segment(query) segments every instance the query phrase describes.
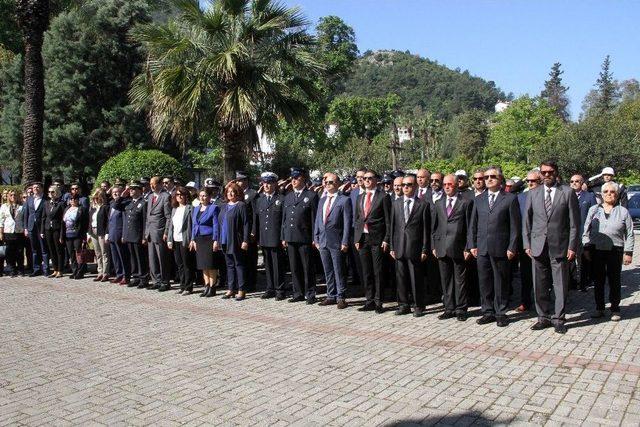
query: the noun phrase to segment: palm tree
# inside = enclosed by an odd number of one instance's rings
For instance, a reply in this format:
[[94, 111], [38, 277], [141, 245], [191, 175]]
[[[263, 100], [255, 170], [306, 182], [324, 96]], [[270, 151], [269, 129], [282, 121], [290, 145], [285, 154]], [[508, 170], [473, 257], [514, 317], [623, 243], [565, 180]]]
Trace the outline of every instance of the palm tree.
[[24, 43], [24, 87], [25, 99], [24, 103], [25, 117], [23, 128], [23, 164], [22, 181], [25, 183], [42, 179], [43, 142], [44, 104], [45, 95], [44, 84], [44, 68], [42, 56], [42, 46], [45, 32], [49, 23], [49, 0], [17, 0], [16, 6], [17, 20], [22, 32]]
[[146, 48], [148, 59], [144, 72], [135, 78], [130, 93], [132, 103], [139, 109], [147, 109], [152, 135], [158, 142], [167, 137], [173, 138], [184, 148], [203, 131], [217, 131], [223, 145], [224, 177], [229, 180], [233, 171], [246, 165], [255, 142], [256, 124], [269, 131], [280, 118], [289, 121], [304, 118], [308, 112], [305, 100], [316, 99], [318, 93], [315, 83], [323, 68], [314, 58], [312, 51], [316, 40], [306, 32], [307, 22], [297, 8], [287, 8], [271, 0], [215, 0], [205, 11], [200, 8], [197, 0], [173, 0], [174, 6], [178, 12], [177, 17], [164, 24], [153, 23], [140, 27], [133, 35]]

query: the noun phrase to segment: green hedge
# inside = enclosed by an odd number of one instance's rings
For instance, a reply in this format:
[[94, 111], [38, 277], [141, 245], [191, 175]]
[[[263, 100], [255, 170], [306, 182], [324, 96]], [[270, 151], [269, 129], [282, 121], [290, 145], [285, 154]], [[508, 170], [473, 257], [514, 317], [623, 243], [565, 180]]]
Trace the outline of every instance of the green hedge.
[[140, 150], [130, 149], [122, 152], [106, 161], [101, 168], [96, 181], [96, 185], [105, 180], [113, 183], [118, 178], [122, 178], [128, 182], [133, 179], [137, 180], [143, 177], [151, 177], [155, 175], [165, 176], [170, 175], [185, 182], [187, 174], [183, 166], [174, 158], [158, 150]]

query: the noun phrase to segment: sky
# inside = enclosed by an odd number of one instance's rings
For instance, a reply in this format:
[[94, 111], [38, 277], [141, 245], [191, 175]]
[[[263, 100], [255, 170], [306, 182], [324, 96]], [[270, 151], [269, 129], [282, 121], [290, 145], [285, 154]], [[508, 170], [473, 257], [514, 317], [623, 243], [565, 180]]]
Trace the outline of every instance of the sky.
[[570, 109], [573, 118], [577, 118], [581, 111], [582, 100], [595, 83], [605, 56], [609, 54], [614, 78], [621, 80], [640, 77], [640, 1], [592, 0], [282, 0], [288, 6], [299, 6], [314, 26], [320, 17], [336, 14], [355, 30], [359, 51], [384, 49], [407, 50], [455, 69], [468, 70], [472, 74], [494, 82], [506, 93], [538, 95], [554, 62], [562, 63], [564, 85], [569, 87]]

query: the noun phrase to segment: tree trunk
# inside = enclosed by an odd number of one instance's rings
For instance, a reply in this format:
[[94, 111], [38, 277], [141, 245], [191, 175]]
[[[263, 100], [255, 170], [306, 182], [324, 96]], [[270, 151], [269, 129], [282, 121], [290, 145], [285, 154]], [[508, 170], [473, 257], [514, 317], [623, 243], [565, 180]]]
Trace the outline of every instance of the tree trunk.
[[222, 131], [223, 150], [224, 180], [225, 185], [229, 181], [235, 178], [235, 171], [242, 170], [249, 164], [250, 154], [252, 150], [252, 142], [250, 130], [239, 131], [237, 130], [226, 129]]
[[42, 180], [44, 103], [45, 96], [44, 83], [44, 68], [42, 56], [42, 47], [44, 35], [49, 21], [49, 0], [17, 0], [17, 17], [22, 30], [25, 48], [24, 59], [24, 73], [25, 119], [23, 127], [23, 156], [22, 161], [23, 165], [22, 178], [23, 183]]

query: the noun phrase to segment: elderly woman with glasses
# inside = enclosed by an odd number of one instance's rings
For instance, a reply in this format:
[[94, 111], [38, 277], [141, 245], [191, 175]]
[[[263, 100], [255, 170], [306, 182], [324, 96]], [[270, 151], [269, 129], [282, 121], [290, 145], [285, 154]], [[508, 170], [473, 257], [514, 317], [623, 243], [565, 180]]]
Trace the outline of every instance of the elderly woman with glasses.
[[589, 210], [584, 226], [582, 239], [585, 257], [592, 262], [592, 273], [595, 284], [595, 294], [596, 310], [592, 318], [603, 318], [605, 306], [604, 289], [605, 279], [608, 279], [611, 316], [612, 322], [621, 320], [620, 313], [621, 285], [620, 279], [622, 264], [627, 265], [631, 264], [634, 245], [633, 224], [631, 216], [626, 208], [618, 204], [620, 193], [620, 186], [613, 182], [606, 182], [602, 187], [602, 203], [592, 206]]
[[48, 277], [51, 278], [59, 278], [63, 276], [65, 248], [64, 239], [64, 226], [63, 217], [66, 205], [62, 198], [61, 188], [53, 184], [49, 189], [48, 193], [49, 199], [45, 203], [41, 227], [41, 237], [46, 240], [53, 271]]

